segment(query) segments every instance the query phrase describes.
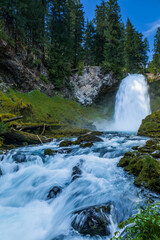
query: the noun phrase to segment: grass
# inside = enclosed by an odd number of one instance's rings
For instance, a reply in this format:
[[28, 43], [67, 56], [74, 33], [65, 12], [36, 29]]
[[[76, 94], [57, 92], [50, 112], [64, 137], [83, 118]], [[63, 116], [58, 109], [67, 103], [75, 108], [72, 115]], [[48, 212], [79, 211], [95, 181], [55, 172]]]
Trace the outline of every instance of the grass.
[[34, 122], [48, 122], [60, 124], [71, 124], [79, 126], [86, 124], [84, 123], [92, 122], [94, 119], [103, 117], [99, 110], [94, 107], [86, 107], [82, 106], [78, 103], [74, 102], [73, 100], [67, 99], [60, 95], [56, 95], [52, 98], [47, 96], [41, 92], [37, 91], [32, 91], [28, 93], [17, 92], [11, 89], [9, 93], [4, 97], [9, 107], [9, 112], [11, 112], [11, 109], [13, 104], [13, 100], [21, 101], [26, 106], [32, 105], [32, 111], [33, 113], [31, 119]]

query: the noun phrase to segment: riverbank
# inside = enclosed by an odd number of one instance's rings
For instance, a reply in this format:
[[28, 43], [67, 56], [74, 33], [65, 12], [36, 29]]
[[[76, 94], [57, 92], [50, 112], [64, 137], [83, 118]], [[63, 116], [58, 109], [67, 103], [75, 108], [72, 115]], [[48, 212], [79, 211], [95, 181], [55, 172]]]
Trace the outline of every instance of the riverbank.
[[[69, 99], [64, 98], [63, 95], [57, 94], [53, 97], [49, 97], [46, 95], [38, 91], [33, 91], [29, 93], [24, 93], [15, 91], [11, 89], [9, 92], [4, 93], [0, 92], [0, 121], [1, 149], [13, 148], [15, 146], [23, 146], [27, 144], [32, 144], [44, 142], [49, 141], [54, 138], [64, 137], [69, 136], [78, 136], [92, 130], [95, 130], [93, 123], [94, 120], [100, 118], [104, 118], [104, 116], [99, 109], [94, 106], [90, 107], [85, 107], [74, 101]], [[17, 140], [21, 134], [21, 141], [15, 141]], [[20, 116], [20, 119], [15, 119]]]

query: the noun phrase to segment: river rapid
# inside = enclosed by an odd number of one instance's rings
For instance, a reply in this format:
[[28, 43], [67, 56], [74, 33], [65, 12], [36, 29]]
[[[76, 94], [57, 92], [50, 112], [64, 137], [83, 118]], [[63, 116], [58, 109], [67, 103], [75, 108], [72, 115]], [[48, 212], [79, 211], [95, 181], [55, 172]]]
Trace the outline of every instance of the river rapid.
[[[0, 239], [5, 240], [63, 240], [110, 239], [117, 228], [117, 224], [137, 212], [138, 208], [144, 205], [149, 198], [155, 198], [154, 194], [146, 190], [141, 189], [134, 186], [134, 177], [129, 175], [120, 168], [117, 167], [117, 163], [127, 150], [131, 150], [133, 146], [142, 145], [146, 142], [146, 138], [138, 137], [133, 133], [106, 132], [101, 137], [103, 142], [94, 143], [94, 147], [82, 149], [78, 146], [74, 146], [64, 149], [59, 147], [59, 140], [55, 140], [48, 144], [36, 146], [30, 146], [9, 151], [6, 155], [1, 155], [0, 165], [3, 175], [0, 179]], [[76, 231], [70, 226], [75, 212], [90, 206], [101, 205], [108, 203], [112, 202], [116, 211], [111, 212], [110, 236], [103, 237], [97, 236], [98, 237], [83, 236]], [[54, 186], [58, 186], [62, 188], [62, 192], [51, 200], [47, 198], [49, 192]], [[83, 173], [72, 182], [72, 176], [73, 168], [78, 165]], [[52, 156], [44, 156], [44, 150], [48, 148], [58, 151]]]

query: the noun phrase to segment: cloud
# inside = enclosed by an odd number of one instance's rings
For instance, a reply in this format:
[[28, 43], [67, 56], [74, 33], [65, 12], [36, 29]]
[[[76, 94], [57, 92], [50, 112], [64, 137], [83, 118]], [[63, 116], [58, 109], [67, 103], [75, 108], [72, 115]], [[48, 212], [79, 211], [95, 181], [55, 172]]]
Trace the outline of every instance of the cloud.
[[143, 32], [143, 34], [146, 38], [147, 37], [151, 35], [156, 31], [159, 26], [160, 28], [160, 19], [155, 22], [148, 24], [150, 28], [146, 31]]

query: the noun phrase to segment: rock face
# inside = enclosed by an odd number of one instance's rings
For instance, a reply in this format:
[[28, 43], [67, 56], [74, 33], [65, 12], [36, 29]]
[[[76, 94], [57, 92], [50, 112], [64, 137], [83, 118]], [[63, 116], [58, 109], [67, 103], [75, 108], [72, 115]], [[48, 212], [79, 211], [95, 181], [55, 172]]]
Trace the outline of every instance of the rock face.
[[77, 231], [83, 235], [88, 235], [94, 236], [98, 235], [101, 236], [106, 236], [110, 235], [110, 227], [109, 229], [110, 222], [109, 218], [111, 207], [109, 204], [108, 205], [100, 206], [95, 206], [91, 207], [75, 212], [75, 214], [74, 218], [72, 222], [72, 227]]
[[141, 125], [138, 131], [138, 135], [143, 136], [156, 137], [160, 137], [160, 111], [156, 111], [158, 112], [155, 112], [148, 116], [143, 120]]
[[100, 68], [101, 67], [96, 66], [94, 67], [85, 67], [82, 73], [83, 74], [79, 76], [78, 73], [76, 73], [71, 77], [70, 78], [70, 82], [73, 90], [73, 94], [74, 98], [78, 100], [81, 104], [87, 105], [91, 105], [102, 93], [107, 92], [107, 90], [118, 83], [118, 81], [113, 77], [111, 73], [105, 75]]
[[25, 92], [28, 92], [32, 90], [39, 90], [46, 94], [50, 96], [54, 96], [54, 87], [51, 83], [47, 81], [48, 76], [46, 68], [38, 61], [36, 60], [34, 55], [24, 48], [20, 46], [16, 49], [10, 46], [9, 46], [7, 42], [1, 39], [0, 44], [0, 90], [5, 91], [9, 88], [15, 88]]

